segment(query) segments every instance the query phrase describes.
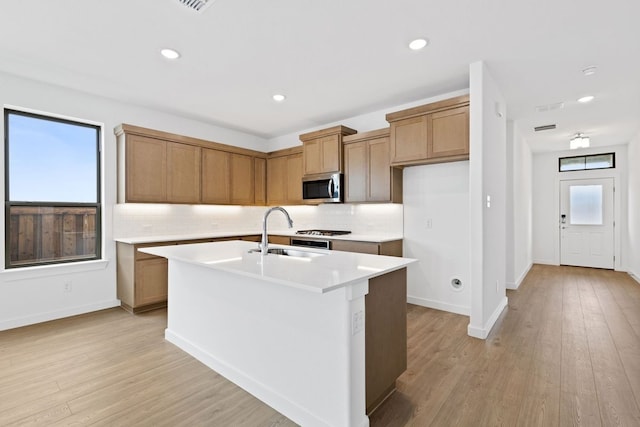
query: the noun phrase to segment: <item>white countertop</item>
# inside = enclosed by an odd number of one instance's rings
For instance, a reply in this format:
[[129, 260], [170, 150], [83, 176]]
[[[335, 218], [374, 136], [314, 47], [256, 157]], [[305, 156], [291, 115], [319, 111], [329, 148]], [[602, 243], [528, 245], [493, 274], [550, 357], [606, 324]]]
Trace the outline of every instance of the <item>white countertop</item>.
[[[236, 231], [233, 230], [229, 231], [217, 231], [204, 233], [175, 235], [163, 235], [114, 238], [115, 241], [128, 244], [139, 244], [191, 240], [199, 239], [220, 238], [253, 235], [262, 235], [262, 230]], [[269, 230], [269, 235], [274, 235], [317, 239], [330, 240], [342, 240], [381, 243], [403, 239], [403, 235], [373, 234], [352, 234], [337, 236], [320, 236], [298, 235], [295, 230]]]
[[311, 250], [279, 245], [269, 245], [270, 248], [289, 248], [299, 251], [322, 253], [323, 255], [311, 258], [302, 258], [270, 254], [264, 257], [258, 252], [249, 253], [249, 249], [256, 249], [256, 242], [232, 241], [142, 248], [137, 250], [147, 253], [212, 269], [234, 273], [313, 292], [323, 293], [402, 268], [416, 261], [415, 259], [336, 251]]

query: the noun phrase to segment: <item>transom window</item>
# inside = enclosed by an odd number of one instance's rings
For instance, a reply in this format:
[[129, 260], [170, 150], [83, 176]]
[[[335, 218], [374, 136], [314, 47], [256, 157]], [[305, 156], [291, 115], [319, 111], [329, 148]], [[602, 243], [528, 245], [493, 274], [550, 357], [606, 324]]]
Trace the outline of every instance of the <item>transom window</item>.
[[615, 168], [615, 153], [606, 153], [604, 154], [598, 154], [567, 157], [559, 158], [559, 171], [562, 172], [584, 170]]
[[101, 250], [100, 157], [100, 126], [14, 110], [4, 109], [5, 135], [5, 268], [99, 259]]

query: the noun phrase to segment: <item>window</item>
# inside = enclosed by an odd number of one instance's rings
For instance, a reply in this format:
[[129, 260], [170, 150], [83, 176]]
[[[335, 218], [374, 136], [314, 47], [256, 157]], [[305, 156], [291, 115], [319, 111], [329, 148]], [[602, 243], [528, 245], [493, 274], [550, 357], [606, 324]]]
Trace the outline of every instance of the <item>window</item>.
[[570, 193], [570, 199], [569, 203], [570, 209], [570, 225], [603, 225], [603, 185], [572, 185], [569, 187]]
[[100, 126], [5, 109], [5, 267], [10, 268], [96, 259], [101, 257], [100, 153]]
[[598, 154], [581, 156], [565, 157], [559, 159], [559, 171], [563, 172], [581, 170], [589, 170], [598, 169], [615, 168], [615, 153], [608, 153], [604, 154]]

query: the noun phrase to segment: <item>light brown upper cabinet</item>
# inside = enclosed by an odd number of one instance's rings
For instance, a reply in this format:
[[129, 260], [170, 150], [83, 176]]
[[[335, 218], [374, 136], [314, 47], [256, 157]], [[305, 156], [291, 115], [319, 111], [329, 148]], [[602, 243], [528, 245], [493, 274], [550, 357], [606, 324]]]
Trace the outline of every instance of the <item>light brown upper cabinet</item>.
[[390, 124], [390, 153], [392, 166], [403, 166], [465, 160], [469, 159], [469, 96], [466, 95], [387, 114], [386, 119]]
[[303, 143], [303, 175], [309, 175], [329, 173], [343, 172], [342, 145], [344, 136], [355, 134], [357, 131], [344, 126], [335, 126], [335, 127], [324, 129], [298, 136]]
[[126, 202], [161, 202], [184, 203], [198, 203], [200, 199], [200, 148], [182, 144], [136, 135], [129, 135], [126, 142]]
[[134, 126], [123, 124], [115, 128], [118, 146], [118, 202], [173, 203], [198, 204], [198, 203], [252, 205], [265, 203], [266, 155], [260, 152]]
[[167, 142], [167, 201], [190, 204], [199, 203], [200, 199], [201, 148], [194, 146], [179, 143]]
[[[120, 177], [120, 184], [127, 184], [119, 187], [119, 196], [123, 198], [122, 202], [165, 202], [167, 198], [167, 141], [136, 135], [126, 135], [126, 146], [124, 140], [119, 148], [121, 152], [126, 152], [122, 160], [126, 159], [124, 166], [124, 176]], [[123, 166], [121, 161], [120, 166]]]
[[254, 158], [248, 155], [236, 154], [231, 154], [231, 159], [230, 163], [231, 167], [230, 174], [231, 204], [242, 205], [250, 205], [254, 204], [254, 187], [255, 183], [254, 176], [255, 172], [254, 165]]
[[230, 204], [231, 198], [230, 163], [231, 154], [227, 152], [219, 150], [204, 148], [202, 152], [202, 203], [209, 204]]
[[345, 197], [345, 202], [387, 202], [402, 203], [402, 170], [390, 167], [390, 153], [389, 128], [377, 130], [344, 137], [345, 185], [346, 190]]
[[202, 203], [209, 204], [223, 204], [250, 205], [254, 204], [254, 157], [247, 155], [231, 153], [219, 150], [203, 149], [202, 199]]
[[267, 178], [266, 175], [267, 166], [265, 158], [259, 158], [255, 157], [254, 160], [254, 205], [265, 205], [266, 203], [267, 192], [266, 181]]
[[302, 203], [302, 183], [303, 155], [300, 148], [296, 147], [291, 149], [280, 150], [276, 152], [270, 153], [267, 159], [267, 205], [289, 205]]

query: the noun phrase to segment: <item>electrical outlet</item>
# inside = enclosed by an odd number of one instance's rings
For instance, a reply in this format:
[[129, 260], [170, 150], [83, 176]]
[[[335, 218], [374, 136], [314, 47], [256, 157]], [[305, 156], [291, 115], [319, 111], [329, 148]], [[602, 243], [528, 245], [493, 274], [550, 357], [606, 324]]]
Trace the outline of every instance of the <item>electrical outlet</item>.
[[72, 292], [72, 282], [70, 281], [68, 281], [64, 283], [64, 291], [65, 293], [69, 293]]
[[429, 217], [426, 221], [426, 228], [428, 229], [432, 229], [433, 224], [432, 223], [432, 219], [430, 218]]
[[362, 310], [357, 312], [352, 315], [352, 335], [354, 335], [364, 330], [364, 313]]

